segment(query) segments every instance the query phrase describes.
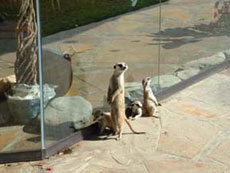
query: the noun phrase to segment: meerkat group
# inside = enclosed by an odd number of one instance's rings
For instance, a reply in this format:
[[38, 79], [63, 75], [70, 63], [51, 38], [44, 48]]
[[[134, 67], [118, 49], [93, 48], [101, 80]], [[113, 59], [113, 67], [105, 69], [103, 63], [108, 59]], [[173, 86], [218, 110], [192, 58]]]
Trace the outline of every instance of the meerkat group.
[[143, 134], [146, 132], [139, 132], [135, 131], [128, 120], [126, 116], [136, 119], [143, 115], [148, 116], [152, 116], [160, 119], [161, 124], [161, 118], [155, 115], [156, 111], [157, 111], [156, 106], [160, 105], [152, 92], [150, 85], [151, 80], [149, 77], [145, 78], [142, 82], [144, 91], [144, 98], [143, 107], [141, 101], [136, 101], [132, 102], [130, 106], [126, 110], [125, 103], [125, 87], [124, 74], [128, 69], [128, 65], [123, 62], [113, 65], [114, 71], [110, 79], [108, 91], [107, 96], [107, 101], [111, 108], [111, 112], [98, 112], [94, 114], [95, 120], [99, 121], [100, 130], [100, 134], [102, 134], [106, 127], [110, 128], [117, 137], [116, 139], [119, 140], [122, 138], [122, 132], [124, 123], [127, 123], [131, 131], [136, 134]]

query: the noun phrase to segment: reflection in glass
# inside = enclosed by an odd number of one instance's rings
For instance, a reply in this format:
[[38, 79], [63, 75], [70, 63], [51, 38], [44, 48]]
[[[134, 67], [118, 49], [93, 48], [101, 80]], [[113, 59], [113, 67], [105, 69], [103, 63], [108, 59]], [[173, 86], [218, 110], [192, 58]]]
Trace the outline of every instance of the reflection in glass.
[[161, 36], [161, 70], [160, 83], [161, 89], [165, 89], [179, 83], [196, 75], [218, 64], [222, 63], [228, 59], [230, 38], [229, 40], [229, 18], [229, 7], [230, 1], [226, 0], [201, 1], [197, 2], [193, 1], [176, 1], [172, 0], [166, 4], [162, 3], [162, 28], [161, 32], [156, 33], [154, 40], [158, 40], [159, 36]]
[[[153, 42], [153, 33], [158, 32], [159, 13], [158, 6], [152, 6], [151, 8], [117, 16], [112, 18], [109, 17], [122, 13], [137, 9], [144, 6], [151, 5], [146, 2], [140, 1], [108, 1], [106, 4], [105, 1], [74, 1], [71, 6], [64, 1], [59, 1], [60, 4], [55, 3], [53, 6], [47, 2], [42, 6], [41, 13], [43, 32], [44, 83], [56, 86], [56, 98], [49, 102], [45, 110], [45, 120], [46, 142], [49, 146], [70, 135], [82, 128], [87, 127], [93, 123], [93, 118], [92, 113], [96, 110], [108, 110], [109, 108], [106, 102], [106, 96], [110, 78], [113, 72], [113, 65], [118, 62], [126, 62], [129, 68], [125, 75], [126, 99], [127, 104], [135, 100], [143, 101], [143, 89], [141, 81], [146, 77], [150, 76], [153, 77], [152, 88], [156, 93], [158, 80], [157, 76], [158, 66], [158, 41]], [[98, 22], [83, 26], [79, 26], [90, 20], [92, 21], [103, 20]], [[132, 3], [136, 3], [136, 7], [132, 7]], [[63, 31], [59, 33], [54, 33], [60, 30], [59, 29]]]
[[40, 149], [40, 126], [39, 122], [36, 122], [37, 118], [40, 113], [40, 95], [38, 82], [37, 57], [37, 28], [35, 12], [35, 7], [33, 0], [17, 1], [12, 1], [2, 0], [0, 7], [0, 153], [36, 150]]

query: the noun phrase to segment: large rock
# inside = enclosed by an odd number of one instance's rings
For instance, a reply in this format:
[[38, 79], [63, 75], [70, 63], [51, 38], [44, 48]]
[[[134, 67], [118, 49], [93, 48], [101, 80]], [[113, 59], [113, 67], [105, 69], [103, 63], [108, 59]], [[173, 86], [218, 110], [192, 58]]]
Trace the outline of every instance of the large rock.
[[230, 50], [226, 50], [225, 52], [224, 50], [224, 54], [227, 61], [228, 60], [230, 59]]
[[[168, 88], [172, 86], [181, 82], [182, 80], [174, 75], [161, 75], [159, 79], [159, 88], [160, 90]], [[152, 78], [151, 85], [154, 93], [155, 91], [156, 93], [158, 86], [158, 77], [156, 76]]]
[[228, 55], [227, 53], [228, 51], [224, 52], [221, 52], [209, 57], [203, 58], [196, 60], [191, 61], [185, 64], [184, 64], [177, 69], [174, 73], [174, 75], [182, 80], [184, 80], [189, 79], [189, 78], [198, 74], [202, 71], [206, 70], [209, 68], [214, 66], [215, 65], [222, 63], [226, 60]]
[[[14, 119], [15, 123], [24, 124], [28, 124], [32, 120], [36, 118], [40, 113], [40, 96], [39, 85], [34, 85], [16, 84], [12, 89], [12, 95], [8, 95], [7, 97], [7, 101], [10, 112]], [[51, 86], [46, 84], [42, 87], [44, 87], [44, 102], [45, 106], [47, 105], [48, 101], [55, 97], [55, 86]]]
[[193, 68], [201, 70], [205, 70], [213, 66], [221, 63], [225, 61], [226, 57], [224, 53], [223, 52], [219, 52], [221, 53], [218, 53], [214, 55], [209, 57], [203, 58], [196, 60], [191, 61], [181, 66], [183, 67], [180, 68], [186, 69]]
[[133, 101], [138, 100], [142, 102], [143, 100], [143, 88], [141, 83], [135, 82], [129, 82], [125, 83], [125, 99], [126, 105], [128, 105]]
[[195, 68], [185, 68], [187, 69], [179, 68], [181, 69], [177, 69], [175, 72], [175, 76], [181, 79], [181, 80], [185, 80], [190, 78], [191, 77], [196, 75], [199, 74], [200, 70], [201, 69]]
[[9, 122], [11, 117], [11, 115], [6, 101], [0, 101], [0, 126], [1, 126]]
[[71, 61], [70, 59], [66, 59], [63, 54], [54, 50], [50, 49], [43, 49], [43, 77], [44, 83], [55, 85], [57, 85], [56, 94], [58, 96], [63, 96], [67, 93], [71, 86], [72, 82], [72, 72]]
[[92, 124], [93, 120], [93, 116], [92, 115], [93, 109], [91, 104], [86, 100], [82, 97], [78, 96], [69, 97], [65, 96], [67, 97], [58, 97], [54, 99], [50, 102], [45, 110], [45, 124], [47, 135], [50, 137], [54, 137], [60, 139], [58, 138], [64, 137], [73, 132], [73, 131], [74, 130], [69, 127], [74, 126], [75, 130], [84, 128]]

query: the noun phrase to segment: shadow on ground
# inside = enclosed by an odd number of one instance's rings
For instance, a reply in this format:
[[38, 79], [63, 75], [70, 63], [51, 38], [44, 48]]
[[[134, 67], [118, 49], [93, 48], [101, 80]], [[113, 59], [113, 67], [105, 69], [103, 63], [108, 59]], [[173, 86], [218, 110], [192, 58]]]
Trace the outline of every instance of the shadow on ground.
[[208, 24], [201, 24], [195, 25], [192, 27], [188, 27], [182, 28], [178, 27], [174, 28], [169, 28], [162, 31], [148, 36], [155, 38], [153, 39], [154, 43], [152, 43], [156, 45], [159, 44], [154, 42], [159, 41], [163, 42], [161, 44], [163, 48], [168, 49], [174, 49], [190, 43], [195, 43], [201, 41], [205, 38], [212, 37], [216, 37], [225, 36], [230, 37], [230, 13], [227, 17], [225, 16], [221, 17], [220, 19], [215, 22], [211, 22]]

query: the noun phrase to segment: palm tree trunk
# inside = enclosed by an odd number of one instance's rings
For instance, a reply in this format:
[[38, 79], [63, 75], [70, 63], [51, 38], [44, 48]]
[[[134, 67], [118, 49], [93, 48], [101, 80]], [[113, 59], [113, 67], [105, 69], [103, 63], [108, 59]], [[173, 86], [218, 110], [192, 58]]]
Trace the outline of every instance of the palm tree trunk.
[[37, 39], [37, 26], [33, 0], [22, 0], [21, 3], [21, 7], [19, 15], [20, 16], [17, 28], [18, 45], [17, 49], [15, 67], [15, 71], [16, 79], [17, 83], [22, 84], [34, 85], [37, 84], [37, 63], [38, 57], [37, 52], [38, 54]]

